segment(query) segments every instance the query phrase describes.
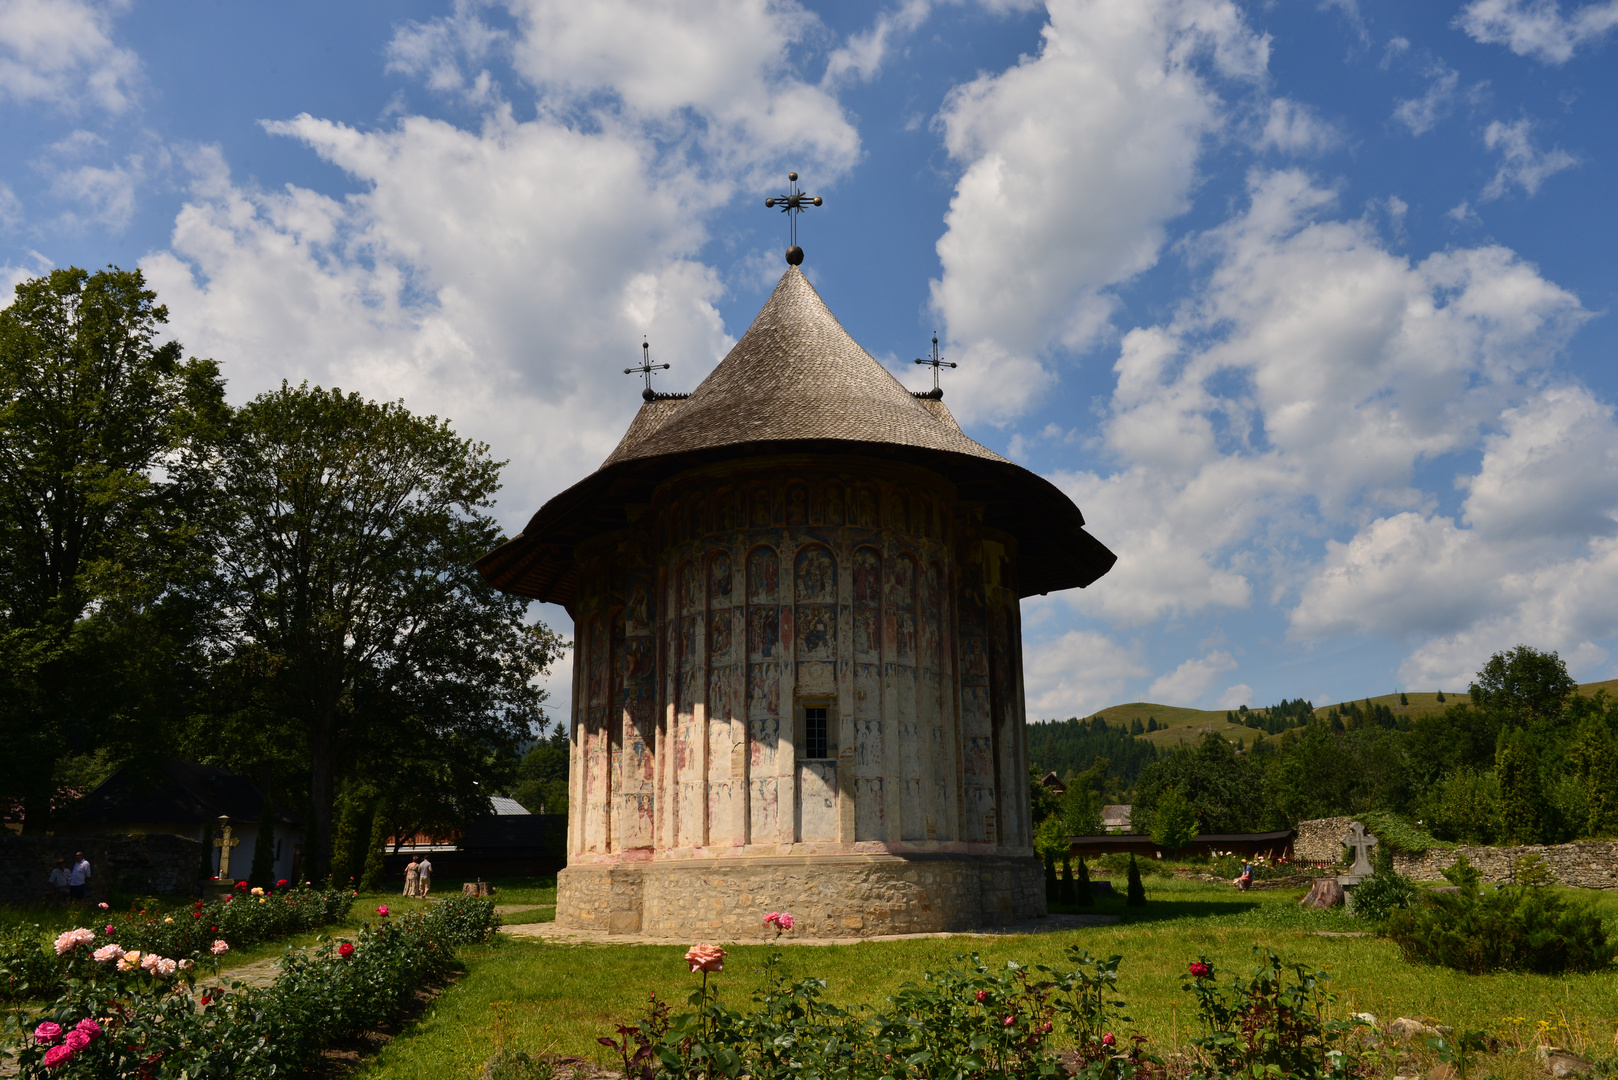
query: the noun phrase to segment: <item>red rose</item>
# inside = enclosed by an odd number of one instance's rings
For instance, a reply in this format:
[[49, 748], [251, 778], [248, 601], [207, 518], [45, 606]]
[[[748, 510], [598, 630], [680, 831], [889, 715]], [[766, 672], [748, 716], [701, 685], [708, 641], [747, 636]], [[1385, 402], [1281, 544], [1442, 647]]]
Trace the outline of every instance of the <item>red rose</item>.
[[1115, 1036], [1110, 1032], [1106, 1032], [1101, 1039], [1103, 1045], [1109, 1048], [1115, 1046], [1116, 1042]]
[[344, 941], [340, 944], [337, 951], [339, 955], [345, 959], [351, 957], [354, 952], [354, 947], [352, 943]]
[[981, 1004], [986, 1001], [989, 996], [987, 990], [978, 990], [975, 995], [976, 1001]]
[[1210, 965], [1201, 961], [1190, 964], [1189, 973], [1196, 978], [1204, 978], [1208, 977], [1213, 973]]

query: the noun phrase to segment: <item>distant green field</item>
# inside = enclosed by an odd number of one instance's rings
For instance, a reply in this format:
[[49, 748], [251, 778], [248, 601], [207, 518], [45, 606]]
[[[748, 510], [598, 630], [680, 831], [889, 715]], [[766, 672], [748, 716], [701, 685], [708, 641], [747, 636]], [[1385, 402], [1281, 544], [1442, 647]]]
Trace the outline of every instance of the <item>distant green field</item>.
[[[1238, 738], [1250, 741], [1257, 732], [1243, 725], [1227, 723], [1224, 710], [1207, 711], [1147, 702], [1134, 702], [1107, 707], [1092, 714], [1104, 717], [1109, 724], [1128, 726], [1137, 719], [1144, 724], [1150, 718], [1156, 719], [1160, 729], [1143, 737], [1161, 746], [1197, 740], [1206, 731], [1219, 732], [1234, 742]], [[1411, 692], [1406, 694], [1410, 705], [1400, 706], [1397, 694], [1386, 694], [1369, 697], [1371, 703], [1388, 705], [1398, 715], [1412, 718], [1441, 711], [1454, 703], [1467, 700], [1465, 689], [1459, 688], [1453, 691], [1445, 690], [1446, 702], [1437, 701], [1437, 691], [1426, 693]], [[1589, 696], [1601, 690], [1618, 696], [1618, 679], [1580, 685], [1580, 693]], [[1316, 713], [1323, 713], [1337, 703], [1317, 703]], [[1262, 707], [1253, 702], [1247, 702], [1250, 708]], [[1364, 702], [1366, 698], [1358, 698], [1354, 701]]]

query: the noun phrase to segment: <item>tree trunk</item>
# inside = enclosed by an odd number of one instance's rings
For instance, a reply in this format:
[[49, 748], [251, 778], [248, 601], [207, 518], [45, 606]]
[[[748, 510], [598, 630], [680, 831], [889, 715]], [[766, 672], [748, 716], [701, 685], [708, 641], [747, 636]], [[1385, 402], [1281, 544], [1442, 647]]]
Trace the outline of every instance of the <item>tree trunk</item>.
[[313, 725], [310, 742], [311, 760], [310, 799], [312, 816], [311, 833], [308, 839], [308, 862], [311, 869], [310, 880], [322, 880], [331, 873], [332, 814], [334, 801], [333, 774], [332, 722], [329, 714]]

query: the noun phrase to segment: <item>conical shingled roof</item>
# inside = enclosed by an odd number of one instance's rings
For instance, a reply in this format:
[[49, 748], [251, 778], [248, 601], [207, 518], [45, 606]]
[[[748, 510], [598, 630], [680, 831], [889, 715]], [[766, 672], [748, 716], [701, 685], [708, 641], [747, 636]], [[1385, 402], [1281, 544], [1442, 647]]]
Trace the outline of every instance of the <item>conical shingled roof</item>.
[[759, 453], [860, 453], [924, 465], [951, 480], [961, 498], [984, 506], [984, 524], [1010, 532], [1019, 541], [1018, 584], [1022, 596], [1088, 585], [1108, 571], [1117, 557], [1086, 532], [1079, 508], [1053, 484], [966, 437], [942, 401], [913, 395], [852, 339], [797, 267], [790, 267], [746, 333], [690, 396], [660, 395], [644, 404], [620, 443], [598, 471], [547, 502], [518, 536], [477, 561], [480, 573], [495, 587], [520, 595], [569, 605], [577, 595], [573, 545], [625, 527], [662, 482], [688, 468]]
[[[953, 422], [945, 423], [852, 339], [799, 269], [790, 266], [746, 333], [687, 400], [660, 400], [648, 404], [605, 465], [739, 444], [827, 439], [929, 449], [1001, 462], [1006, 460], [964, 435]], [[642, 432], [649, 411], [670, 405], [678, 406], [657, 417], [653, 432]]]

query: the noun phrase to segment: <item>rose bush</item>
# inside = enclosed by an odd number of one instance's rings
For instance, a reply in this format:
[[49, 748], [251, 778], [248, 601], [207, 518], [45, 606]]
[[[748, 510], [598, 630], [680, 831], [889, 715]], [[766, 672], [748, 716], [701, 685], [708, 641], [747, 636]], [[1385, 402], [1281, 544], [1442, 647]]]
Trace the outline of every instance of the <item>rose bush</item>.
[[283, 957], [279, 976], [268, 987], [247, 987], [219, 977], [211, 942], [186, 959], [120, 947], [101, 958], [77, 938], [57, 959], [57, 978], [66, 988], [35, 1027], [24, 1030], [15, 1014], [7, 1020], [7, 1034], [23, 1080], [99, 1080], [134, 1077], [162, 1080], [225, 1078], [260, 1080], [299, 1074], [333, 1041], [360, 1034], [398, 1015], [420, 989], [451, 969], [455, 946], [486, 938], [497, 925], [491, 900], [466, 897], [449, 899], [428, 913], [396, 917], [353, 936], [347, 956], [332, 942]]

